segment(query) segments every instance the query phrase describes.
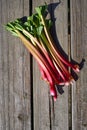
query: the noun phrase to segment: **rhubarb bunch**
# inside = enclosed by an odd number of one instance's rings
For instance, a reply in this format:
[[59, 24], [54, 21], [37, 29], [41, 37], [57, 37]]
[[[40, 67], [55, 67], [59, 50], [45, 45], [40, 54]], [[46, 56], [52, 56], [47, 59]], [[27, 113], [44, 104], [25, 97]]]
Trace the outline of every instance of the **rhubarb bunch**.
[[54, 42], [50, 33], [50, 29], [52, 25], [52, 21], [51, 20], [46, 18], [47, 9], [48, 7], [47, 5], [43, 5], [35, 8], [36, 12], [35, 14], [32, 14], [32, 16], [21, 18], [19, 18], [14, 21], [10, 22], [6, 25], [5, 24], [6, 29], [12, 33], [14, 35], [20, 38], [25, 46], [34, 57], [35, 58], [37, 62], [41, 73], [42, 79], [49, 83], [50, 93], [53, 97], [55, 102], [57, 98], [57, 88], [56, 88], [59, 84], [62, 88], [62, 86], [67, 86], [73, 83], [74, 79], [74, 78], [70, 72], [69, 69], [69, 67], [75, 71], [75, 72], [79, 72], [80, 71], [79, 66], [80, 65], [74, 64], [69, 61], [63, 56], [58, 48], [57, 48], [55, 43]]

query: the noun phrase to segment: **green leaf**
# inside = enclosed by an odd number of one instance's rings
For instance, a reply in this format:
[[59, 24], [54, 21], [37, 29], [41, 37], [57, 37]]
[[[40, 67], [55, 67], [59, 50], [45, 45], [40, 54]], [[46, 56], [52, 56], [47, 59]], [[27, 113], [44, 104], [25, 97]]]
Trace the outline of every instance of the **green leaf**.
[[14, 24], [15, 23], [11, 22], [7, 24], [8, 26], [14, 29], [15, 29]]
[[5, 26], [6, 30], [11, 31], [9, 30], [13, 30], [14, 29], [7, 25]]
[[18, 34], [16, 32], [12, 32], [12, 35], [18, 37]]
[[46, 3], [45, 5], [36, 7], [35, 9], [36, 11], [39, 15], [39, 16], [44, 15], [48, 7]]
[[7, 24], [8, 25], [5, 25], [6, 30], [10, 31], [12, 34], [12, 35], [17, 36], [18, 36], [14, 29]]
[[22, 24], [21, 26], [20, 23], [16, 23], [15, 28], [21, 31], [23, 30]]
[[40, 36], [43, 30], [43, 26], [38, 26], [40, 27], [36, 28], [38, 36], [39, 35]]
[[40, 20], [37, 14], [34, 14], [33, 17], [32, 21], [33, 23], [36, 27], [40, 25]]

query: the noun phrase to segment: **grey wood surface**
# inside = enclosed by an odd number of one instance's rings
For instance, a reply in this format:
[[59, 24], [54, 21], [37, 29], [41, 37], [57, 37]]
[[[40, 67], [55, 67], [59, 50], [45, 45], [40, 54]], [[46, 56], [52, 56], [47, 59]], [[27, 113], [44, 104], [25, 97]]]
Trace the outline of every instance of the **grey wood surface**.
[[[53, 5], [51, 11], [52, 13], [54, 8], [55, 10], [54, 11], [54, 18], [56, 19], [55, 24], [55, 32], [53, 32], [54, 40], [55, 40], [57, 45], [58, 45], [58, 41], [64, 51], [68, 54], [69, 47], [68, 44], [68, 23], [67, 19], [68, 15], [68, 9], [67, 4], [68, 6], [67, 0], [62, 0], [60, 1], [62, 2], [57, 5], [59, 6], [56, 6], [56, 9], [54, 4], [54, 7]], [[68, 87], [64, 87], [64, 94], [62, 95], [61, 96], [58, 92], [58, 97], [57, 102], [54, 102], [54, 114], [55, 114], [52, 118], [52, 122], [53, 122], [52, 126], [52, 130], [62, 130], [66, 129], [67, 130], [69, 129], [68, 118], [69, 114], [68, 116], [68, 108], [69, 110], [68, 105], [69, 105], [68, 102]], [[61, 2], [57, 0], [53, 0], [53, 4], [54, 3]], [[62, 126], [61, 124], [62, 122]], [[52, 17], [53, 19], [53, 16]], [[54, 31], [54, 28], [53, 29]]]
[[[0, 0], [0, 58], [0, 130], [72, 130], [87, 130], [87, 85], [87, 64], [85, 63], [84, 67], [79, 74], [79, 80], [71, 86], [67, 87], [64, 87], [64, 94], [62, 95], [58, 94], [58, 98], [56, 102], [53, 102], [53, 100], [49, 93], [49, 88], [46, 82], [41, 79], [40, 71], [36, 62], [25, 47], [24, 47], [22, 43], [18, 38], [14, 37], [8, 32], [4, 29], [2, 25], [6, 23], [19, 17], [31, 15], [35, 11], [34, 8], [39, 5], [44, 4], [45, 1], [41, 0]], [[54, 23], [53, 25], [52, 32], [53, 38], [57, 45], [59, 44], [69, 57], [71, 57], [77, 61], [80, 62], [82, 58], [87, 59], [87, 43], [86, 39], [87, 35], [87, 0], [70, 0], [70, 16], [71, 20], [70, 22], [71, 28], [71, 32], [68, 36], [68, 11], [69, 9], [68, 4], [68, 0], [46, 0], [47, 4], [50, 4], [49, 9], [51, 15], [47, 16], [52, 18]], [[69, 36], [71, 37], [71, 41], [69, 40]], [[71, 93], [69, 88], [72, 88]]]
[[31, 90], [30, 77], [30, 59], [29, 54], [25, 48], [23, 46], [20, 40], [14, 37], [2, 27], [2, 25], [7, 23], [7, 22], [19, 17], [21, 17], [25, 15], [29, 15], [29, 2], [28, 0], [22, 1], [24, 0], [17, 0], [15, 1], [11, 0], [5, 1], [7, 0], [1, 0], [0, 3], [0, 27], [0, 130], [18, 130], [31, 129], [31, 101], [30, 99], [31, 95], [30, 88]]
[[[83, 57], [86, 60], [87, 60], [87, 29], [87, 1], [85, 0], [71, 0], [71, 53], [74, 59], [80, 62]], [[72, 87], [72, 129], [75, 130], [87, 130], [87, 109], [86, 111], [87, 105], [87, 61], [86, 61], [84, 67], [81, 71], [79, 75], [79, 79]]]
[[[50, 117], [49, 112], [50, 114], [49, 110], [50, 111], [49, 101], [48, 86], [41, 78], [40, 72], [37, 64], [35, 60], [33, 58], [33, 96], [34, 112], [34, 129], [37, 130], [50, 130]], [[33, 9], [32, 11], [35, 12], [35, 7], [41, 4], [43, 5], [45, 1], [41, 0], [39, 1], [40, 0], [34, 1], [34, 0], [32, 1]], [[48, 0], [46, 1], [49, 5], [50, 1]]]
[[[52, 100], [49, 96], [49, 94], [47, 90], [49, 88], [47, 88], [48, 86], [42, 81], [40, 81], [40, 75], [37, 66], [37, 64], [34, 60], [34, 69], [33, 78], [34, 82], [33, 83], [34, 95], [34, 115], [35, 113], [34, 123], [35, 127], [34, 125], [35, 130], [42, 130], [44, 129], [49, 130], [51, 128], [53, 130], [57, 130], [57, 129], [61, 130], [65, 129], [68, 130], [68, 89], [67, 87], [63, 90], [65, 90], [65, 94], [61, 96], [59, 94], [58, 97], [58, 101], [53, 104]], [[52, 19], [56, 18], [55, 26], [56, 30], [53, 29], [54, 40], [55, 40], [58, 45], [58, 41], [56, 39], [57, 36], [58, 38], [58, 39], [62, 46], [67, 53], [68, 49], [68, 32], [67, 13], [68, 10], [67, 5], [67, 0], [64, 1], [64, 0], [61, 1], [61, 4], [58, 3], [60, 2], [56, 0], [52, 0], [51, 3], [50, 10]], [[34, 8], [39, 5], [39, 0], [37, 1], [33, 1], [33, 8]], [[50, 1], [46, 1], [48, 5], [49, 3], [50, 5]], [[42, 5], [44, 2], [44, 1], [40, 1]], [[50, 106], [48, 106], [48, 102], [50, 102]], [[49, 115], [49, 110], [51, 111], [50, 116]], [[55, 35], [55, 30], [56, 31], [56, 38]], [[52, 4], [55, 3], [57, 4]], [[54, 112], [53, 110], [54, 108]], [[62, 122], [62, 126], [61, 124]]]

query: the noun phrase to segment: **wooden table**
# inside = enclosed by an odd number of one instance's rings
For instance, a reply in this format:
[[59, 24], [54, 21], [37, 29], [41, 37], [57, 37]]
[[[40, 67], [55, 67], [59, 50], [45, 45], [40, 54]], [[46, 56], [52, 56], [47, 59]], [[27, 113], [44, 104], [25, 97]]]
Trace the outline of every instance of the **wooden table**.
[[[62, 95], [58, 94], [58, 98], [56, 102], [53, 102], [52, 98], [50, 97], [48, 85], [42, 80], [40, 78], [41, 76], [36, 62], [29, 53], [18, 38], [14, 37], [8, 32], [4, 29], [2, 25], [10, 21], [20, 17], [27, 16], [31, 15], [35, 7], [39, 5], [44, 4], [45, 0], [0, 0], [0, 130], [87, 130], [87, 63], [86, 61], [84, 67], [79, 74], [79, 80], [72, 85], [73, 86], [65, 87], [64, 88], [65, 93]], [[53, 36], [54, 40], [61, 46], [69, 57], [69, 60], [74, 59], [79, 62], [84, 58], [87, 59], [87, 0], [61, 0], [60, 5], [58, 0], [46, 0], [47, 4], [50, 4], [49, 9], [51, 14], [51, 18], [54, 22], [53, 29], [52, 27]], [[55, 22], [54, 17], [56, 19]]]

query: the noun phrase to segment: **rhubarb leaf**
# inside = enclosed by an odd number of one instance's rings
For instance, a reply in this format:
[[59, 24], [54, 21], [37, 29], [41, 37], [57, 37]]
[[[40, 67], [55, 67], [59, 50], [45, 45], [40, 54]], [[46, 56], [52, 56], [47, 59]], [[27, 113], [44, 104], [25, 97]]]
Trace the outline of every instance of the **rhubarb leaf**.
[[40, 27], [36, 28], [37, 34], [40, 36], [41, 35], [43, 30], [43, 26], [38, 26]]
[[48, 7], [46, 3], [45, 5], [41, 6], [35, 8], [36, 12], [40, 15], [38, 16], [44, 15], [46, 12]]

